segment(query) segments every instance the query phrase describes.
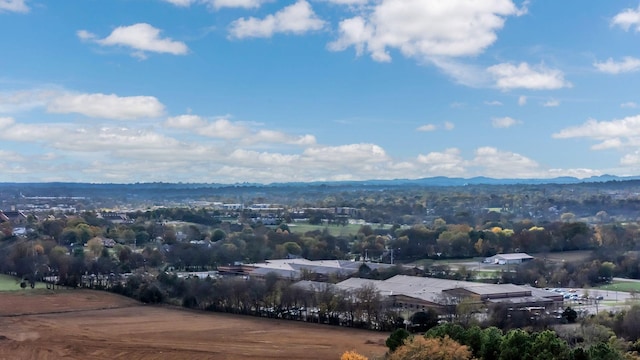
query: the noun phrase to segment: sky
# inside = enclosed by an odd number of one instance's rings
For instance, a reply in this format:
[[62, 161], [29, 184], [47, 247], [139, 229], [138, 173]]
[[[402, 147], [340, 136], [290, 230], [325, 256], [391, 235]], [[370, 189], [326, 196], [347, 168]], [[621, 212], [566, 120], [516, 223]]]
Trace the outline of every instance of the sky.
[[433, 177], [551, 178], [561, 176], [640, 175], [640, 1], [424, 0], [0, 0], [0, 182], [47, 182], [58, 181], [106, 183], [175, 182], [226, 184], [420, 178]]

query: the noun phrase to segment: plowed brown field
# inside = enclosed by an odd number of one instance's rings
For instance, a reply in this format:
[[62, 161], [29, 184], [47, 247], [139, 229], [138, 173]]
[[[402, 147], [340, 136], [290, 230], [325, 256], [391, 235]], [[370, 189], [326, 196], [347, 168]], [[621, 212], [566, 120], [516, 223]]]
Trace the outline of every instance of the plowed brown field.
[[338, 359], [344, 351], [353, 350], [371, 357], [379, 357], [385, 353], [384, 341], [388, 334], [289, 321], [258, 318], [144, 305], [127, 298], [103, 292], [80, 290], [63, 290], [59, 291], [11, 292], [0, 293], [0, 359], [222, 359]]

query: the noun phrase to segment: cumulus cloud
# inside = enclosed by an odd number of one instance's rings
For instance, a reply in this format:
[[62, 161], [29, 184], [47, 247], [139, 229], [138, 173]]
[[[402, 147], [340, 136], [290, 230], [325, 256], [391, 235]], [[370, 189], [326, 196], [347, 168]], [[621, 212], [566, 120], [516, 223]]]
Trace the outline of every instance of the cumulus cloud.
[[0, 0], [0, 13], [5, 12], [9, 12], [26, 13], [30, 10], [26, 3], [26, 0]]
[[405, 56], [423, 60], [438, 57], [450, 57], [471, 56], [480, 54], [497, 40], [496, 32], [503, 27], [506, 17], [522, 14], [522, 10], [517, 8], [511, 0], [487, 0], [480, 2], [461, 0], [437, 1], [407, 0], [382, 0], [363, 14], [341, 21], [339, 25], [339, 37], [328, 45], [330, 50], [342, 51], [353, 46], [359, 56], [367, 52], [376, 61], [386, 62], [391, 61], [390, 49], [397, 49]]
[[34, 89], [0, 93], [0, 112], [8, 113], [26, 111], [38, 108], [44, 108], [47, 112], [64, 114], [75, 113], [96, 118], [119, 120], [130, 120], [144, 118], [155, 118], [164, 114], [164, 105], [156, 98], [152, 96], [119, 96], [115, 94], [89, 93], [82, 93], [72, 92], [62, 89]]
[[377, 145], [368, 143], [361, 143], [357, 144], [352, 144], [336, 146], [324, 146], [310, 147], [303, 152], [303, 155], [308, 158], [323, 163], [331, 163], [336, 161], [336, 159], [340, 159], [340, 162], [367, 163], [373, 163], [390, 160], [383, 148]]
[[194, 4], [203, 4], [215, 9], [226, 8], [244, 8], [248, 9], [260, 7], [262, 4], [272, 0], [162, 0], [172, 4], [179, 7], [188, 7]]
[[170, 3], [176, 6], [183, 7], [187, 7], [196, 2], [198, 0], [162, 0], [162, 1]]
[[431, 152], [425, 155], [422, 154], [418, 155], [417, 160], [421, 167], [426, 167], [426, 173], [429, 174], [443, 176], [463, 176], [466, 171], [465, 167], [466, 163], [462, 157], [459, 149], [455, 148], [445, 149], [443, 152]]
[[640, 70], [640, 59], [632, 57], [623, 57], [622, 61], [616, 62], [612, 58], [608, 58], [605, 62], [597, 62], [593, 65], [600, 71], [605, 73], [614, 74], [633, 72]]
[[260, 38], [268, 38], [278, 33], [301, 34], [311, 31], [321, 30], [325, 26], [325, 22], [318, 17], [314, 12], [310, 4], [304, 0], [299, 1], [282, 9], [274, 14], [269, 15], [262, 19], [253, 17], [236, 19], [230, 26], [230, 37], [239, 39], [255, 37]]
[[419, 126], [416, 130], [422, 132], [430, 132], [435, 131], [441, 128], [445, 130], [451, 130], [455, 127], [453, 123], [446, 121], [441, 126], [434, 124], [427, 124]]
[[341, 5], [365, 5], [369, 3], [369, 0], [326, 0], [330, 3]]
[[542, 104], [543, 107], [556, 107], [560, 105], [560, 101], [559, 101], [555, 99], [550, 99]]
[[202, 127], [206, 125], [206, 121], [202, 117], [195, 115], [179, 115], [181, 116], [169, 117], [165, 123], [165, 126], [172, 128], [185, 129], [192, 129]]
[[519, 120], [517, 120], [507, 116], [507, 117], [492, 118], [492, 126], [495, 128], [507, 128], [523, 123]]
[[503, 104], [503, 103], [499, 101], [495, 101], [495, 100], [493, 101], [485, 101], [484, 104], [490, 106], [502, 106]]
[[[594, 119], [590, 119], [581, 125], [566, 128], [557, 133], [553, 134], [554, 138], [562, 139], [575, 138], [585, 138], [597, 142], [591, 146], [591, 150], [600, 150], [615, 149], [617, 150], [632, 149], [637, 152], [640, 147], [640, 115], [637, 115], [609, 121], [598, 121]], [[627, 166], [632, 164], [631, 159], [635, 159], [636, 155], [625, 155], [621, 160], [621, 165]]]
[[[8, 167], [0, 156], [0, 172], [4, 179], [24, 179], [27, 173], [33, 181], [98, 181], [131, 182], [135, 181], [244, 182], [320, 181], [386, 179], [401, 177], [414, 178], [429, 176], [456, 176], [467, 177], [481, 175], [497, 177], [544, 177], [549, 175], [548, 171], [540, 168], [535, 162], [521, 155], [488, 147], [477, 149], [472, 159], [464, 159], [460, 151], [454, 148], [431, 152], [409, 161], [399, 161], [392, 158], [381, 146], [370, 143], [360, 143], [331, 146], [317, 144], [306, 136], [288, 136], [290, 142], [294, 139], [305, 145], [285, 152], [275, 151], [267, 142], [285, 141], [281, 131], [251, 129], [249, 136], [263, 137], [268, 146], [261, 148], [247, 148], [241, 138], [222, 142], [198, 141], [180, 131], [191, 131], [221, 119], [209, 120], [190, 115], [167, 119], [172, 127], [164, 127], [162, 133], [146, 126], [136, 128], [137, 123], [131, 123], [131, 127], [118, 127], [98, 125], [80, 126], [76, 123], [19, 123], [11, 118], [0, 118], [0, 144], [28, 143], [43, 150], [37, 158], [29, 157]], [[222, 128], [242, 125], [217, 123]], [[561, 174], [563, 170], [555, 169], [553, 175]], [[182, 130], [171, 133], [167, 129]], [[0, 146], [0, 152], [7, 151]]]
[[632, 102], [627, 102], [620, 104], [620, 107], [623, 108], [637, 108], [638, 106], [639, 105], [635, 102], [634, 102], [630, 101]]
[[13, 118], [9, 117], [0, 117], [0, 129], [2, 129], [14, 124], [15, 122], [15, 120]]
[[247, 8], [247, 9], [260, 7], [263, 4], [272, 0], [209, 0], [210, 5], [217, 9], [224, 8]]
[[91, 117], [108, 119], [123, 120], [127, 120], [143, 118], [152, 118], [161, 116], [164, 112], [164, 105], [157, 98], [150, 96], [135, 96], [121, 97], [114, 94], [76, 94], [68, 93], [53, 98], [47, 105], [47, 111], [53, 113], [77, 113]]
[[560, 132], [553, 134], [554, 138], [564, 139], [571, 138], [590, 138], [602, 140], [613, 138], [620, 138], [640, 136], [640, 115], [637, 115], [609, 121], [598, 121], [594, 119], [590, 119], [582, 125], [570, 127], [561, 130]]
[[510, 63], [501, 63], [487, 68], [487, 72], [493, 76], [495, 80], [495, 86], [502, 90], [522, 89], [541, 90], [547, 90], [558, 89], [572, 86], [571, 83], [565, 80], [563, 72], [556, 69], [550, 69], [543, 65], [531, 66], [527, 63], [523, 62], [517, 65]]
[[188, 114], [168, 118], [163, 125], [169, 128], [188, 130], [198, 135], [225, 140], [239, 140], [240, 145], [249, 146], [257, 144], [280, 144], [302, 146], [314, 145], [317, 141], [313, 135], [293, 135], [278, 131], [273, 130], [257, 129], [242, 122], [234, 122], [225, 118], [218, 118], [211, 120], [195, 115]]
[[417, 128], [416, 130], [422, 132], [431, 132], [436, 130], [437, 128], [438, 127], [434, 124], [426, 124]]
[[518, 178], [529, 177], [539, 177], [541, 172], [539, 164], [535, 161], [520, 154], [512, 152], [498, 150], [497, 148], [488, 146], [476, 149], [473, 164], [484, 168], [483, 173], [493, 174], [492, 176], [505, 178], [506, 177], [514, 177]]
[[636, 32], [640, 31], [640, 6], [636, 9], [628, 8], [619, 13], [615, 15], [611, 21], [611, 26], [618, 26], [622, 28], [626, 31], [633, 27]]
[[129, 26], [121, 26], [114, 29], [110, 35], [100, 40], [98, 36], [85, 30], [81, 30], [77, 31], [77, 35], [81, 40], [93, 42], [103, 46], [120, 46], [130, 48], [134, 50], [133, 55], [142, 59], [146, 58], [146, 52], [165, 53], [176, 55], [183, 55], [187, 54], [189, 49], [185, 43], [166, 37], [161, 37], [161, 30], [156, 28], [149, 24], [145, 23], [139, 23]]
[[51, 100], [52, 97], [59, 96], [60, 92], [59, 90], [47, 89], [31, 89], [33, 90], [9, 91], [0, 93], [0, 113], [10, 113], [24, 111], [39, 107], [45, 106], [47, 102]]
[[525, 96], [519, 96], [518, 100], [518, 104], [519, 106], [523, 106], [526, 105], [527, 101], [527, 97]]

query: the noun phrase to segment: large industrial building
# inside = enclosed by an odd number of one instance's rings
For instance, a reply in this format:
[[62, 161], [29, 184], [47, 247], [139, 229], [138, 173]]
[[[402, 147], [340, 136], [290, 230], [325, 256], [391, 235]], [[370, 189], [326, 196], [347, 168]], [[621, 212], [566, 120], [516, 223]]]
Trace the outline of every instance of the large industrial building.
[[[511, 304], [520, 308], [525, 307], [543, 307], [547, 308], [562, 304], [563, 299], [561, 294], [536, 288], [511, 284], [491, 284], [433, 278], [398, 275], [386, 280], [373, 280], [358, 278], [351, 278], [333, 285], [337, 289], [353, 291], [366, 286], [374, 286], [379, 292], [394, 307], [417, 311], [429, 308], [442, 309], [451, 302], [451, 299], [470, 299], [475, 300], [480, 304], [504, 303]], [[315, 291], [322, 288], [322, 283], [307, 282], [299, 282], [299, 286]]]

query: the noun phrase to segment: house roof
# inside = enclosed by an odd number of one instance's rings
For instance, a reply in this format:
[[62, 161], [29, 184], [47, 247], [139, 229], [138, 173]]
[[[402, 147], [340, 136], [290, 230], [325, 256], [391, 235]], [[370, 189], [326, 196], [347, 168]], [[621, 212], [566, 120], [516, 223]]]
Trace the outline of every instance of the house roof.
[[[471, 293], [480, 295], [484, 298], [491, 298], [491, 294], [497, 297], [507, 297], [511, 298], [526, 297], [531, 297], [533, 288], [511, 284], [491, 284], [424, 277], [419, 277], [403, 275], [397, 275], [384, 281], [355, 278], [351, 278], [337, 284], [338, 288], [346, 290], [354, 290], [366, 285], [372, 285], [376, 287], [382, 296], [392, 296], [401, 295], [434, 303], [441, 303], [443, 291], [459, 289], [463, 289]], [[543, 293], [537, 292], [535, 298], [550, 298], [548, 290]]]
[[251, 272], [257, 275], [262, 275], [271, 272], [276, 272], [280, 277], [294, 278], [299, 277], [303, 271], [308, 271], [323, 275], [337, 274], [348, 275], [358, 272], [360, 267], [364, 263], [372, 270], [392, 267], [395, 266], [390, 264], [370, 263], [366, 263], [343, 260], [320, 260], [314, 261], [301, 258], [295, 258], [293, 259], [283, 259], [267, 260], [262, 263], [246, 264], [246, 266], [256, 269]]
[[496, 258], [504, 260], [520, 260], [527, 259], [531, 259], [535, 258], [525, 253], [508, 253], [504, 254], [498, 254], [493, 257]]

